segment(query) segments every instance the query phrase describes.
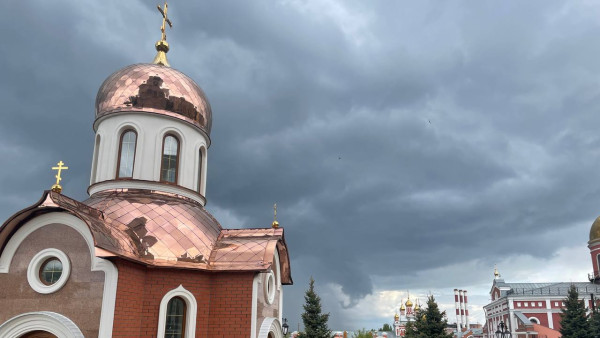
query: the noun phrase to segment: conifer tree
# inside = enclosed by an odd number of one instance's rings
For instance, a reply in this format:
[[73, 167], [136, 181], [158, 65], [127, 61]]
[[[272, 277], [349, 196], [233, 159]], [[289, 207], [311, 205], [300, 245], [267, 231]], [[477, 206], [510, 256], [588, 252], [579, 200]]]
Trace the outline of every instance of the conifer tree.
[[600, 338], [600, 309], [597, 308], [599, 307], [595, 307], [589, 319], [592, 335], [592, 337], [596, 338]]
[[561, 327], [560, 332], [563, 338], [593, 338], [590, 322], [587, 318], [584, 303], [579, 301], [577, 288], [573, 285], [571, 285], [567, 297], [564, 301], [565, 305], [561, 314]]
[[445, 318], [445, 311], [441, 312], [432, 294], [427, 299], [427, 305], [425, 309], [422, 308], [415, 312], [415, 320], [407, 324], [406, 329], [406, 338], [449, 338], [453, 337], [453, 333], [446, 333], [447, 321]]
[[305, 298], [304, 313], [301, 315], [304, 325], [305, 332], [300, 333], [299, 338], [330, 338], [332, 334], [327, 325], [329, 314], [321, 314], [321, 307], [320, 298], [314, 290], [314, 280], [311, 276], [309, 287], [305, 294]]

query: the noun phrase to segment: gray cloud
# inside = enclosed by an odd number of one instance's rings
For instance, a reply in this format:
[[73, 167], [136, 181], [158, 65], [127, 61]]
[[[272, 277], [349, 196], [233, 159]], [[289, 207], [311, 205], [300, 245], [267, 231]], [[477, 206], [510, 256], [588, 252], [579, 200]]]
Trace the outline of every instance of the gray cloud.
[[[308, 277], [312, 274], [320, 285], [339, 285], [347, 300], [328, 293], [323, 299], [330, 308], [332, 326], [356, 325], [356, 318], [346, 318], [342, 307], [354, 305], [376, 290], [419, 288], [424, 282], [407, 275], [479, 258], [481, 266], [489, 266], [504, 254], [544, 257], [561, 247], [585, 242], [586, 233], [557, 237], [561, 230], [594, 220], [600, 195], [596, 178], [600, 141], [596, 126], [600, 123], [598, 85], [600, 47], [596, 5], [547, 1], [453, 4], [422, 1], [409, 3], [317, 2], [289, 1], [265, 2], [204, 1], [170, 4], [174, 28], [167, 33], [172, 48], [169, 57], [172, 65], [194, 78], [206, 91], [214, 110], [212, 145], [209, 151], [208, 209], [231, 213], [241, 224], [223, 224], [228, 227], [270, 225], [272, 203], [277, 201], [291, 254], [295, 285], [286, 289], [285, 314], [296, 326]], [[0, 182], [4, 192], [0, 209], [1, 219], [34, 202], [53, 182], [48, 167], [60, 158], [72, 167], [64, 182], [66, 194], [83, 200], [86, 196], [92, 145], [93, 104], [97, 88], [108, 74], [128, 64], [151, 61], [160, 23], [151, 3], [109, 1], [96, 4], [64, 1], [50, 3], [12, 1], [0, 15], [0, 26], [3, 32], [0, 97], [4, 107], [0, 116]], [[468, 286], [474, 275], [458, 273], [430, 284], [432, 288], [453, 289], [458, 282]], [[530, 235], [549, 239], [529, 246]], [[481, 271], [479, 284], [490, 272]]]

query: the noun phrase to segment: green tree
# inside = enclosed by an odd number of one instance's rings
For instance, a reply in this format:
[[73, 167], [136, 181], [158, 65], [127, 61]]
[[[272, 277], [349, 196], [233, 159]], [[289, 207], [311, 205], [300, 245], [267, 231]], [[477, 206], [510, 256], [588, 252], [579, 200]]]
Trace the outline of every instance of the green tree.
[[379, 331], [387, 332], [391, 332], [394, 331], [391, 325], [386, 323], [384, 323], [382, 328], [379, 329]]
[[592, 335], [592, 337], [599, 338], [600, 338], [600, 310], [596, 306], [595, 308], [591, 315], [589, 319]]
[[352, 338], [372, 338], [373, 336], [372, 331], [367, 330], [363, 328], [362, 330], [357, 330], [359, 331], [354, 332]]
[[427, 304], [425, 309], [422, 308], [415, 312], [415, 320], [406, 324], [406, 338], [449, 338], [453, 337], [453, 333], [446, 333], [447, 321], [445, 318], [445, 311], [441, 312], [432, 294], [427, 299]]
[[586, 310], [583, 302], [579, 302], [578, 292], [575, 285], [571, 285], [567, 297], [564, 301], [565, 305], [561, 311], [561, 327], [560, 332], [563, 338], [593, 338], [592, 329], [591, 324], [586, 315]]
[[314, 289], [314, 280], [311, 276], [309, 287], [305, 294], [305, 299], [304, 312], [301, 316], [304, 324], [305, 331], [299, 334], [299, 338], [330, 338], [332, 334], [328, 327], [327, 323], [329, 318], [329, 314], [321, 314], [321, 300]]

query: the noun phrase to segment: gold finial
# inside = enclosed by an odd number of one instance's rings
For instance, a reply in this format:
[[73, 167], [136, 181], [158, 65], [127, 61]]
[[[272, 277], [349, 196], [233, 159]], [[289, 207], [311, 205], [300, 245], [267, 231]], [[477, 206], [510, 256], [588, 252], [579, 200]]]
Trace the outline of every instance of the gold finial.
[[51, 188], [51, 190], [57, 193], [61, 193], [62, 191], [62, 186], [58, 183], [62, 180], [61, 175], [62, 170], [68, 170], [69, 168], [65, 166], [62, 166], [65, 164], [61, 161], [57, 162], [57, 167], [52, 167], [52, 170], [57, 170], [57, 175], [55, 175], [56, 181], [56, 182]]
[[494, 275], [496, 279], [500, 277], [500, 275], [497, 269], [497, 265], [495, 265], [494, 271]]
[[170, 67], [167, 59], [166, 54], [169, 50], [169, 46], [166, 40], [166, 32], [165, 34], [166, 24], [168, 24], [172, 29], [172, 23], [167, 15], [168, 9], [168, 5], [166, 0], [162, 9], [159, 4], [157, 7], [163, 18], [161, 28], [161, 34], [162, 32], [161, 39], [155, 45], [158, 54], [154, 57], [153, 63]]
[[274, 220], [272, 224], [272, 228], [279, 228], [279, 222], [277, 220], [277, 205], [275, 202], [274, 207]]

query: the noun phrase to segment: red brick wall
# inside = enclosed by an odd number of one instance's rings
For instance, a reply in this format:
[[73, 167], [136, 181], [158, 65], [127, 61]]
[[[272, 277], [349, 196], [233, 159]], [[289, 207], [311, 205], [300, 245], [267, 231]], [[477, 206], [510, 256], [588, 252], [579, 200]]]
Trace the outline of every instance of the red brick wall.
[[195, 296], [197, 302], [196, 337], [221, 337], [227, 335], [247, 336], [250, 332], [253, 273], [211, 273], [188, 270], [148, 268], [137, 264], [120, 260], [115, 261], [119, 271], [113, 337], [154, 337], [157, 333], [160, 302], [165, 294], [181, 285]]
[[549, 326], [547, 312], [541, 312], [539, 313], [524, 313], [524, 315], [528, 318], [534, 317], [538, 319], [539, 320], [539, 324], [547, 327]]
[[554, 329], [556, 330], [560, 330], [561, 326], [561, 324], [560, 326], [561, 320], [560, 313], [553, 313], [552, 316]]

